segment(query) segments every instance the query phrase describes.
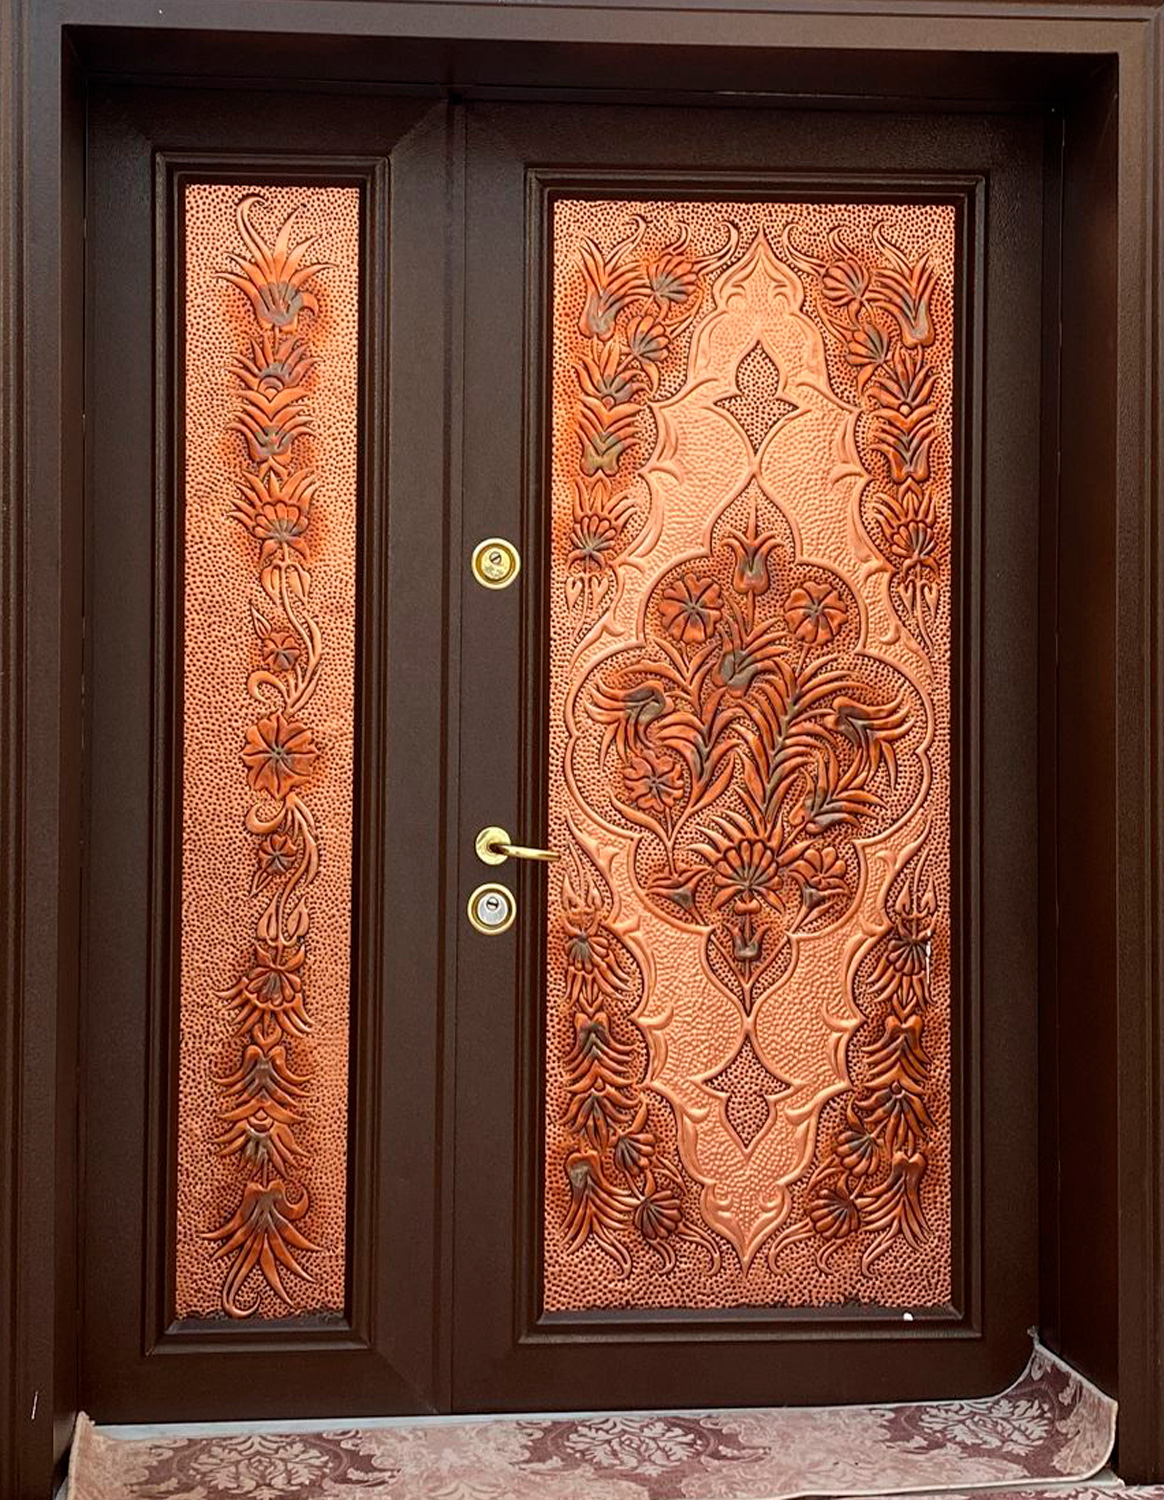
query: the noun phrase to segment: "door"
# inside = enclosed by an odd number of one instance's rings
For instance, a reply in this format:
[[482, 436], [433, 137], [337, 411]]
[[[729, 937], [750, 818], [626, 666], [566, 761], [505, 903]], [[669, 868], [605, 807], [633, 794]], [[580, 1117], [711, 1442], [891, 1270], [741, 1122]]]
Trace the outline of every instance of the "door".
[[103, 88], [90, 110], [87, 668], [89, 766], [84, 1116], [83, 1401], [100, 1420], [762, 1403], [981, 1392], [1014, 1373], [1037, 1309], [1036, 1200], [1035, 760], [1041, 134], [1023, 120], [481, 102], [290, 92], [261, 96]]
[[89, 757], [84, 1105], [83, 1406], [101, 1419], [429, 1410], [440, 1400], [437, 1347], [442, 786], [441, 580], [444, 573], [446, 108], [429, 98], [361, 100], [310, 93], [111, 89], [95, 91], [90, 110], [87, 670]]
[[[483, 880], [507, 879], [517, 922], [499, 937], [461, 928], [458, 983], [453, 1391], [458, 1408], [621, 1407], [876, 1399], [990, 1388], [1018, 1366], [1036, 1303], [1035, 1198], [1035, 776], [1039, 194], [1039, 130], [1020, 122], [751, 111], [481, 105], [469, 109], [466, 252], [459, 850], [462, 907]], [[523, 571], [507, 591], [478, 587], [469, 564], [474, 544], [500, 535], [520, 548]], [[493, 824], [560, 857], [487, 870], [474, 852], [474, 833]]]

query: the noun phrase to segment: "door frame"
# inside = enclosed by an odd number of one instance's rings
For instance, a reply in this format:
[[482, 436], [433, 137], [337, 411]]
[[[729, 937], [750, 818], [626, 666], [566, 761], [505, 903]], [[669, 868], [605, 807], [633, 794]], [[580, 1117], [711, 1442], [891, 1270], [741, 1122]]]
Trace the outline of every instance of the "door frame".
[[[330, 80], [401, 89], [436, 80], [449, 89], [512, 97], [693, 98], [777, 103], [839, 93], [861, 107], [1017, 107], [1045, 113], [1061, 231], [1045, 243], [1044, 284], [1063, 337], [1045, 352], [1046, 406], [1057, 418], [1042, 425], [1047, 538], [1039, 587], [1058, 625], [1042, 645], [1048, 701], [1040, 733], [1041, 1117], [1046, 1163], [1041, 1194], [1043, 1335], [1070, 1360], [1121, 1394], [1119, 1471], [1132, 1482], [1164, 1473], [1163, 1181], [1157, 1167], [1164, 1134], [1160, 808], [1161, 683], [1162, 337], [1164, 266], [1164, 10], [1160, 6], [941, 0], [895, 15], [872, 0], [826, 0], [809, 11], [771, 0], [742, 12], [727, 0], [662, 0], [648, 12], [622, 4], [479, 6], [452, 0], [294, 0], [275, 43], [265, 0], [208, 0], [180, 16], [159, 15], [156, 0], [2, 0], [0, 11], [0, 344], [5, 358], [0, 423], [6, 505], [0, 515], [0, 788], [0, 975], [0, 1288], [0, 1489], [15, 1497], [43, 1497], [64, 1452], [76, 1407], [77, 1139], [76, 1055], [81, 923], [82, 683], [85, 452], [83, 423], [84, 105], [88, 78]], [[1116, 1254], [1104, 1251], [1118, 1223]]]

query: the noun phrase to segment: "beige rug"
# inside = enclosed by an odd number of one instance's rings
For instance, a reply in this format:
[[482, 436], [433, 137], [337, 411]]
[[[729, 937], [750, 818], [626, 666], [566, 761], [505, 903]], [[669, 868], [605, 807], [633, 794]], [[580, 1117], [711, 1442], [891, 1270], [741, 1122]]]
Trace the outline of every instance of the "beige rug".
[[1047, 1500], [1092, 1500], [1100, 1495], [1164, 1500], [1164, 1490], [1114, 1490], [1081, 1484], [1102, 1470], [1113, 1449], [1117, 1404], [1036, 1343], [1026, 1370], [1008, 1390], [991, 1398], [864, 1407], [784, 1408], [500, 1418], [430, 1418], [319, 1433], [259, 1431], [129, 1439], [106, 1435], [83, 1415], [79, 1417], [70, 1464], [67, 1500], [323, 1500], [602, 1500], [787, 1500], [801, 1496], [882, 1496], [907, 1492], [924, 1495], [997, 1488], [1016, 1500], [1047, 1496]]

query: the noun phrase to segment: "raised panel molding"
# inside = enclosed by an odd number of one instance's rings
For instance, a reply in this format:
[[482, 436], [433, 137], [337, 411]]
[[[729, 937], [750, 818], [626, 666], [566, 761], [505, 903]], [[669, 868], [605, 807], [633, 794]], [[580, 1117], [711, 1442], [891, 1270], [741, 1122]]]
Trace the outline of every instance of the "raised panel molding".
[[158, 158], [158, 279], [168, 303], [157, 373], [169, 414], [160, 431], [167, 460], [159, 482], [154, 825], [152, 1091], [145, 1301], [152, 1315], [146, 1346], [157, 1354], [199, 1347], [263, 1348], [288, 1337], [315, 1347], [368, 1348], [373, 1284], [372, 1153], [380, 1116], [381, 1023], [364, 982], [384, 961], [357, 917], [362, 893], [381, 885], [380, 788], [385, 696], [387, 596], [368, 551], [387, 526], [381, 433], [361, 418], [382, 399], [388, 257], [386, 160], [166, 155]]

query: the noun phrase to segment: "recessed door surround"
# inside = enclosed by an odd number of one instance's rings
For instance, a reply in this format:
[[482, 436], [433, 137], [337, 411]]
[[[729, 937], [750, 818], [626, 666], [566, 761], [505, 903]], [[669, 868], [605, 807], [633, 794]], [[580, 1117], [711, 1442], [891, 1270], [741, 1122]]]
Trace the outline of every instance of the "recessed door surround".
[[549, 710], [549, 842], [565, 856], [549, 870], [545, 1079], [544, 1301], [547, 1309], [845, 1304], [932, 1307], [950, 1302], [952, 1281], [951, 748], [956, 213], [952, 204], [608, 199], [562, 195], [553, 202]]

